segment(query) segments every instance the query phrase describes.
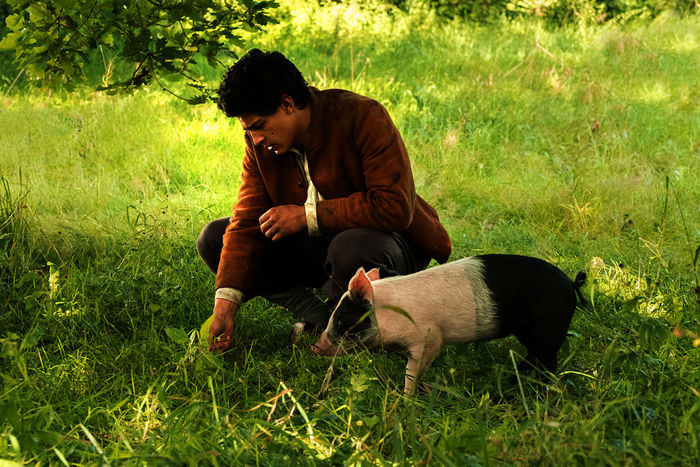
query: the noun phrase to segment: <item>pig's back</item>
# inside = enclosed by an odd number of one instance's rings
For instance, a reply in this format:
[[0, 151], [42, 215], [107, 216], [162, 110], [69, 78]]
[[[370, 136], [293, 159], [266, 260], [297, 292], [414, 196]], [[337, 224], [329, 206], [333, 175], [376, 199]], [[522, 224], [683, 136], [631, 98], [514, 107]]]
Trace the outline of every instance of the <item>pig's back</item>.
[[497, 254], [475, 256], [482, 263], [485, 281], [498, 314], [499, 326], [497, 336], [507, 335], [534, 322], [544, 322], [555, 318], [558, 313], [570, 313], [575, 307], [576, 299], [573, 281], [557, 267], [541, 259], [525, 256]]
[[[375, 305], [377, 309], [387, 305], [399, 307], [409, 314], [418, 327], [424, 328], [439, 327], [444, 344], [457, 343], [485, 339], [497, 332], [496, 312], [491, 294], [484, 278], [484, 265], [482, 260], [476, 257], [462, 259], [406, 276], [391, 277], [372, 282], [375, 289]], [[404, 319], [397, 314], [390, 322], [405, 325]]]

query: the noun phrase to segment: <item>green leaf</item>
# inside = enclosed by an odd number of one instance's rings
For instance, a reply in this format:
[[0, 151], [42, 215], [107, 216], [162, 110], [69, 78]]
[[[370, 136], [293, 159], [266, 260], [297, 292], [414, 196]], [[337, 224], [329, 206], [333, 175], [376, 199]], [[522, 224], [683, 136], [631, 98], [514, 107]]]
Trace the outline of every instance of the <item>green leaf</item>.
[[29, 13], [31, 22], [39, 24], [43, 23], [46, 15], [46, 12], [39, 4], [33, 3], [26, 8]]
[[189, 342], [188, 334], [183, 330], [179, 328], [175, 328], [167, 327], [165, 331], [170, 340], [176, 344], [185, 345]]
[[38, 430], [35, 433], [36, 438], [41, 441], [49, 445], [54, 445], [58, 443], [61, 439], [61, 434], [51, 431]]
[[362, 374], [358, 375], [352, 375], [351, 380], [352, 391], [358, 393], [364, 392], [368, 387], [367, 383], [368, 379], [366, 375]]
[[10, 30], [14, 30], [19, 24], [22, 20], [22, 19], [21, 15], [17, 14], [13, 14], [6, 17], [5, 22], [7, 26]]
[[44, 330], [38, 326], [31, 329], [24, 337], [20, 346], [20, 350], [25, 350], [33, 348], [39, 341], [39, 339], [43, 336]]
[[20, 428], [20, 423], [19, 408], [14, 400], [8, 400], [1, 404], [0, 405], [0, 426], [4, 425], [6, 421], [16, 429]]
[[18, 33], [13, 32], [7, 34], [0, 42], [0, 50], [15, 50], [18, 46], [18, 40], [21, 36], [21, 33], [17, 32]]
[[371, 429], [381, 421], [380, 417], [376, 415], [373, 415], [373, 416], [365, 418], [364, 421], [365, 425], [370, 429]]
[[112, 34], [110, 33], [106, 33], [108, 34], [103, 35], [101, 39], [102, 43], [109, 46], [109, 47], [113, 47], [114, 43], [114, 38]]
[[214, 314], [212, 314], [202, 325], [200, 329], [200, 344], [206, 347], [208, 345], [209, 331], [212, 322], [214, 318]]
[[38, 55], [43, 53], [47, 51], [49, 47], [49, 44], [43, 43], [45, 44], [39, 45], [37, 46], [32, 48], [32, 52], [34, 55]]

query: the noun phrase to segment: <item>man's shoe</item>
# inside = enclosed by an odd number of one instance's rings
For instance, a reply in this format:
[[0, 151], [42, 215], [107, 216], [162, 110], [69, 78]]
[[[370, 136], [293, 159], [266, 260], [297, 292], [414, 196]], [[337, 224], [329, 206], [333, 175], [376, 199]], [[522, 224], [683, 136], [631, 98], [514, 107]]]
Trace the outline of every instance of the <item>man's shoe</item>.
[[283, 292], [267, 294], [263, 297], [293, 313], [298, 320], [292, 327], [292, 331], [289, 340], [290, 344], [296, 343], [304, 332], [311, 332], [315, 331], [322, 332], [326, 327], [332, 311], [329, 303], [323, 301], [310, 290], [304, 287], [297, 287]]

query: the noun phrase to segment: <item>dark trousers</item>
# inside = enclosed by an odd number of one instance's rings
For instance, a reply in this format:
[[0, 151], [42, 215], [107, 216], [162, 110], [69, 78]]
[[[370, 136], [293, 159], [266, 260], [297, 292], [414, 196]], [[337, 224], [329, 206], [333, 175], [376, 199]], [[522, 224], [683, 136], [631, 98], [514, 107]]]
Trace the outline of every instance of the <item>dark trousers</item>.
[[[256, 287], [249, 297], [280, 293], [298, 287], [320, 288], [335, 303], [347, 289], [349, 281], [359, 268], [363, 267], [367, 270], [377, 267], [380, 271], [380, 277], [410, 274], [425, 269], [431, 258], [413, 242], [398, 232], [382, 232], [366, 228], [354, 228], [342, 232], [332, 237], [325, 236], [313, 238], [304, 233], [293, 235], [273, 243], [265, 255]], [[224, 233], [229, 221], [227, 217], [212, 221], [204, 227], [197, 241], [197, 249], [204, 262], [215, 274], [218, 268]]]

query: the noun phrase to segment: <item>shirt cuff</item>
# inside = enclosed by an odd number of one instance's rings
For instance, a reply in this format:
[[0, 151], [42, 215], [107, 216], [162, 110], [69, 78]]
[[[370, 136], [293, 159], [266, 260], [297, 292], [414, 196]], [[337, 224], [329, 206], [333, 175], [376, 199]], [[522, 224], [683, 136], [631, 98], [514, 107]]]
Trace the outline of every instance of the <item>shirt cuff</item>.
[[314, 203], [307, 203], [304, 205], [305, 209], [308, 233], [309, 237], [317, 237], [321, 235], [318, 223], [317, 214], [317, 205]]
[[244, 293], [238, 289], [226, 287], [216, 289], [215, 299], [222, 299], [230, 301], [238, 305], [241, 305], [244, 299]]

